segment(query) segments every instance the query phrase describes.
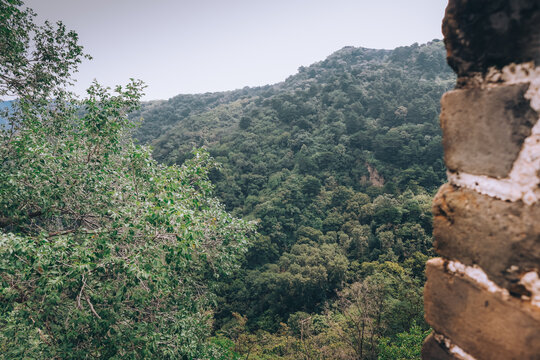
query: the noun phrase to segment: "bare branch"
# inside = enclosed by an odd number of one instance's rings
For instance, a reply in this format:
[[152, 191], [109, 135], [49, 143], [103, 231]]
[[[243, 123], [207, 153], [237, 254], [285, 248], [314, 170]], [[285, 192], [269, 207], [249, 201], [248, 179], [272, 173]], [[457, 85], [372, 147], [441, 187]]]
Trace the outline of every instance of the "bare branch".
[[99, 315], [95, 310], [87, 295], [85, 293], [85, 298], [92, 312], [98, 319], [102, 319]]

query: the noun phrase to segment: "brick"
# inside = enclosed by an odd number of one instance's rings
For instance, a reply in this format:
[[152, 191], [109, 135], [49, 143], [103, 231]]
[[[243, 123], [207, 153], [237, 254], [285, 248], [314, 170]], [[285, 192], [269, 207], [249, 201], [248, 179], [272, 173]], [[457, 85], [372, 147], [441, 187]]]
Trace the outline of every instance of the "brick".
[[525, 289], [516, 283], [520, 280], [519, 275], [534, 269], [540, 270], [540, 211], [540, 203], [528, 207], [521, 202], [507, 202], [480, 194], [474, 191], [445, 184], [440, 189], [433, 201], [434, 225], [433, 235], [435, 252], [449, 259], [459, 261], [467, 265], [479, 265], [487, 274], [491, 280], [501, 287], [507, 288], [511, 293], [528, 295]]
[[504, 297], [498, 293], [491, 293], [469, 278], [447, 272], [443, 259], [437, 258], [429, 261], [426, 268], [427, 281], [424, 292], [425, 314], [426, 320], [436, 332], [443, 335], [477, 360], [540, 360], [540, 308], [510, 296]]
[[508, 64], [535, 61], [538, 67], [540, 63], [540, 3], [536, 0], [521, 0], [517, 1], [499, 0], [449, 0], [442, 26], [447, 52], [447, 59], [449, 64], [460, 77], [467, 76], [475, 72], [485, 73], [490, 66], [501, 68]]
[[435, 340], [435, 339], [432, 333], [423, 341], [422, 352], [422, 359], [427, 360], [462, 360], [450, 353], [448, 351], [445, 347]]
[[518, 84], [482, 89], [464, 89], [451, 91], [444, 94], [441, 100], [441, 125], [443, 132], [444, 157], [448, 169], [454, 172], [458, 171], [478, 175], [484, 175], [499, 178], [507, 177], [521, 149], [524, 139], [530, 135], [531, 131], [539, 116], [529, 105], [529, 100], [525, 99], [524, 95], [528, 88], [528, 84]]

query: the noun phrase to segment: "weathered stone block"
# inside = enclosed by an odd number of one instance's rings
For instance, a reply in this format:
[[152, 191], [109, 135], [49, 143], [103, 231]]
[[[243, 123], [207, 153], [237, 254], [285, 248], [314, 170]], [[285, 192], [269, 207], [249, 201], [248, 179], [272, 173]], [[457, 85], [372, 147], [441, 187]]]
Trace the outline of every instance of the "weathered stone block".
[[483, 195], [471, 190], [456, 187], [445, 183], [434, 198], [433, 208], [434, 218], [434, 247], [437, 253], [447, 258], [459, 261], [467, 265], [479, 265], [487, 274], [492, 281], [516, 294], [527, 294], [526, 290], [518, 284], [521, 274], [531, 270], [540, 269], [540, 204], [526, 206], [521, 202], [507, 202]]
[[441, 102], [441, 124], [443, 131], [443, 141], [445, 162], [450, 171], [458, 171], [478, 175], [485, 175], [498, 178], [503, 178], [507, 176], [521, 149], [524, 139], [530, 135], [531, 129], [538, 119], [538, 114], [530, 107], [529, 102], [524, 96], [528, 88], [528, 84], [519, 84], [482, 89], [467, 89], [450, 91], [443, 95]]
[[449, 64], [459, 76], [467, 76], [474, 72], [485, 72], [491, 66], [501, 68], [508, 64], [535, 61], [537, 66], [540, 64], [540, 2], [536, 0], [521, 0], [517, 1], [499, 0], [449, 0], [442, 26], [447, 53], [447, 59]]
[[427, 360], [462, 360], [448, 352], [448, 350], [438, 342], [437, 342], [434, 337], [432, 333], [423, 341], [422, 352], [422, 359]]
[[444, 335], [468, 354], [479, 360], [540, 360], [540, 308], [510, 296], [504, 297], [497, 293], [489, 292], [478, 283], [466, 277], [447, 272], [442, 259], [433, 259], [428, 262], [426, 270], [427, 280], [424, 292], [425, 314], [426, 319], [436, 332]]

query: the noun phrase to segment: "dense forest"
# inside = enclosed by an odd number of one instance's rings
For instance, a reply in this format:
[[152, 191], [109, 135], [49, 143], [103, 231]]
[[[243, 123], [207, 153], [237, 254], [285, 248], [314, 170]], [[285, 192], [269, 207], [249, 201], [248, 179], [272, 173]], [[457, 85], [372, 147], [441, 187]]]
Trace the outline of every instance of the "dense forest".
[[94, 82], [82, 99], [65, 90], [82, 60], [90, 58], [78, 43], [78, 35], [60, 23], [35, 24], [36, 14], [19, 0], [1, 0], [0, 5], [0, 181], [0, 359], [68, 359], [419, 359], [420, 344], [430, 330], [423, 321], [422, 292], [425, 260], [431, 256], [431, 197], [445, 177], [438, 119], [440, 97], [455, 81], [445, 62], [443, 44], [439, 41], [387, 50], [346, 47], [275, 85], [216, 93], [180, 95], [166, 101], [139, 103], [145, 85], [137, 80], [111, 90]]
[[326, 60], [299, 69], [298, 73], [278, 84], [226, 92], [176, 96], [170, 100], [145, 103], [130, 116], [133, 121], [143, 121], [133, 135], [140, 143], [152, 145], [154, 159], [169, 165], [181, 164], [192, 158], [193, 149], [203, 147], [220, 165], [210, 170], [209, 176], [215, 187], [214, 193], [235, 216], [257, 222], [257, 234], [252, 239], [238, 269], [217, 282], [214, 341], [229, 349], [231, 357], [270, 359], [280, 358], [373, 359], [418, 358], [419, 346], [427, 330], [423, 317], [422, 295], [424, 262], [431, 254], [431, 197], [445, 179], [438, 114], [440, 96], [454, 85], [455, 78], [447, 65], [442, 41], [434, 40], [428, 43], [386, 50], [346, 47], [330, 55]]
[[0, 0], [0, 217], [0, 359], [223, 359], [419, 359], [421, 342], [430, 331], [423, 318], [422, 293], [425, 261], [432, 255], [431, 197], [445, 178], [438, 114], [440, 96], [454, 85], [455, 77], [447, 66], [441, 40], [386, 50], [346, 47], [277, 84], [225, 92], [176, 96], [168, 100], [139, 103], [145, 87], [138, 79], [110, 90], [94, 81], [83, 98], [66, 91], [79, 64], [89, 57], [78, 42], [78, 35], [60, 23], [36, 24], [36, 14], [19, 0]]

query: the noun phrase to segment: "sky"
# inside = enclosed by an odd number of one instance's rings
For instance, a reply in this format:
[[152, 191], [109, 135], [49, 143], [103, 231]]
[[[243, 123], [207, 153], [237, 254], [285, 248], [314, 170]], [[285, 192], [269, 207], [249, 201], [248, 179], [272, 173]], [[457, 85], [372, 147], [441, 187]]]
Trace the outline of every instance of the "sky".
[[296, 73], [298, 68], [323, 60], [332, 53], [346, 46], [388, 49], [442, 38], [441, 25], [447, 0], [195, 0], [26, 0], [24, 4], [38, 12], [38, 22], [45, 20], [61, 21], [70, 29], [79, 33], [80, 43], [94, 59], [81, 64], [75, 78], [77, 82], [73, 90], [81, 96], [94, 79], [107, 86], [126, 84], [130, 78], [142, 79], [147, 85], [144, 100], [167, 99], [179, 94], [213, 92], [277, 83]]

